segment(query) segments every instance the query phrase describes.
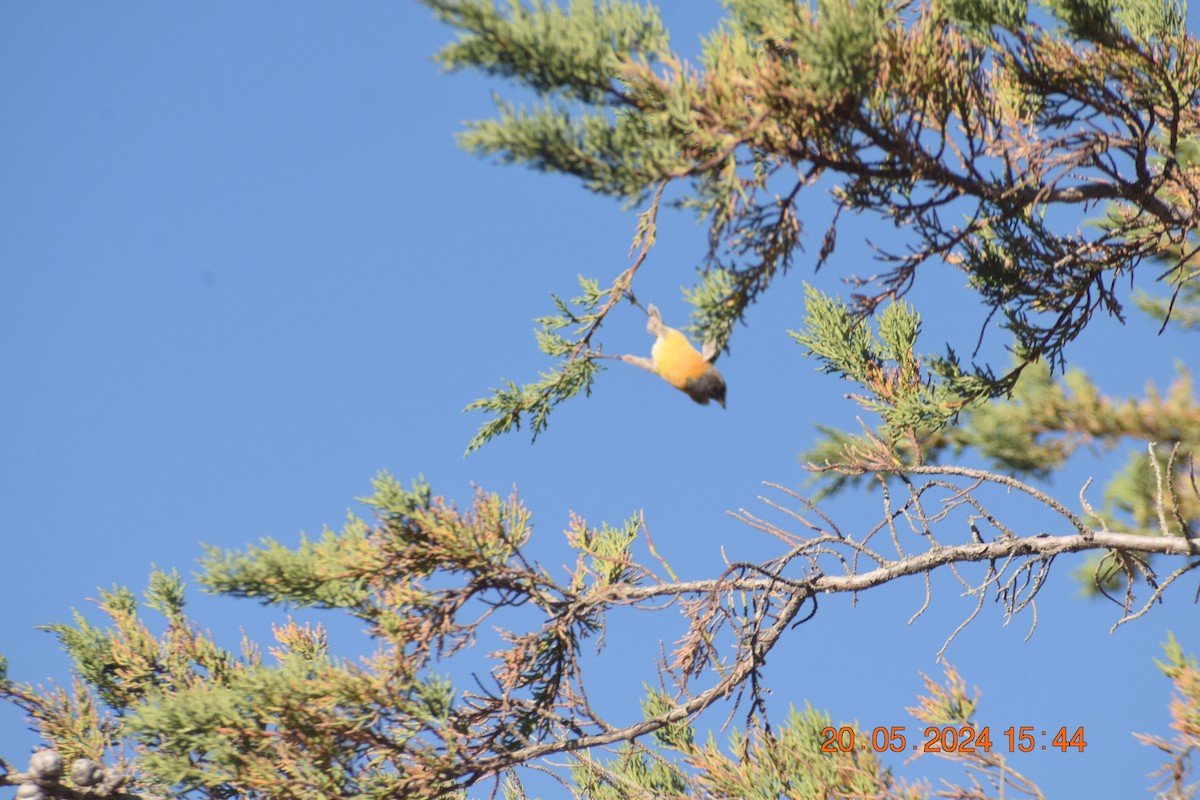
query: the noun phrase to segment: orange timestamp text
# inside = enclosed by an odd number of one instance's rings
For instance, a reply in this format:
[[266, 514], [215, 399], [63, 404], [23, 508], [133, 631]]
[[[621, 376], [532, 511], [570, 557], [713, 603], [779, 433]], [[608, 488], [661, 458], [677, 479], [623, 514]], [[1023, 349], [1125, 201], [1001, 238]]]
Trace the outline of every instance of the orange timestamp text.
[[994, 744], [989, 725], [978, 728], [970, 726], [929, 726], [924, 728], [919, 738], [910, 747], [905, 725], [885, 727], [881, 726], [872, 729], [868, 740], [862, 741], [855, 728], [848, 726], [826, 727], [821, 730], [820, 749], [822, 753], [838, 753], [855, 751], [896, 752], [919, 751], [925, 753], [991, 753], [995, 747], [1010, 753], [1054, 749], [1064, 753], [1071, 749], [1082, 753], [1087, 745], [1082, 725], [1070, 733], [1068, 726], [1061, 726], [1054, 734], [1034, 726], [1010, 726], [1002, 731]]

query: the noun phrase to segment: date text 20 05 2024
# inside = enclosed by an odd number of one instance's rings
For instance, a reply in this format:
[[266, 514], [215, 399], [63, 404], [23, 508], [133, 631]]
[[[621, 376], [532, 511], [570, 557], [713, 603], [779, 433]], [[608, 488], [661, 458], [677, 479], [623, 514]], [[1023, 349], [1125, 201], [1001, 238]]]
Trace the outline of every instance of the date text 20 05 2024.
[[876, 727], [872, 730], [868, 741], [859, 740], [855, 728], [848, 726], [823, 728], [821, 732], [821, 753], [833, 753], [854, 751], [895, 752], [913, 751], [951, 753], [992, 752], [994, 747], [1001, 752], [1032, 752], [1036, 750], [1083, 751], [1086, 747], [1084, 729], [1081, 725], [1072, 732], [1064, 725], [1051, 735], [1045, 730], [1036, 730], [1034, 726], [1010, 726], [1002, 731], [994, 745], [989, 725], [979, 728], [968, 726], [928, 726], [922, 730], [923, 740], [909, 747], [905, 726]]

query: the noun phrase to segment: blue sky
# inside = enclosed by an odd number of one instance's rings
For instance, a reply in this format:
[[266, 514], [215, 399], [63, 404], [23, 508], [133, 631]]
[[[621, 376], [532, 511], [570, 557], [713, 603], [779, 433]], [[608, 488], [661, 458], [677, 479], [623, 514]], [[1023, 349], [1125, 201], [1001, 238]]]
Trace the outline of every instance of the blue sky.
[[[0, 529], [6, 585], [0, 644], [16, 680], [66, 680], [67, 662], [52, 636], [34, 627], [62, 620], [114, 582], [141, 591], [151, 564], [191, 573], [202, 542], [236, 549], [267, 535], [287, 542], [340, 525], [380, 469], [407, 480], [424, 473], [436, 492], [467, 503], [474, 484], [504, 494], [516, 486], [536, 517], [530, 556], [552, 567], [571, 560], [561, 537], [569, 511], [616, 523], [643, 508], [658, 547], [682, 578], [712, 577], [724, 562], [776, 556], [776, 543], [726, 514], [741, 507], [766, 516], [764, 480], [799, 488], [806, 479], [796, 455], [814, 444], [817, 424], [853, 426], [856, 413], [838, 379], [818, 374], [785, 332], [799, 326], [805, 278], [833, 291], [850, 272], [875, 272], [865, 240], [901, 242], [875, 219], [845, 219], [835, 260], [814, 278], [815, 238], [791, 275], [757, 306], [720, 365], [729, 385], [729, 408], [700, 407], [645, 372], [617, 363], [600, 378], [593, 396], [560, 407], [534, 447], [523, 430], [464, 458], [464, 447], [482, 418], [461, 409], [503, 378], [526, 382], [550, 366], [534, 347], [533, 319], [550, 311], [549, 291], [572, 296], [578, 274], [608, 279], [624, 268], [635, 217], [564, 178], [489, 163], [457, 150], [453, 136], [465, 120], [488, 115], [493, 84], [473, 74], [444, 75], [429, 56], [453, 35], [415, 3], [406, 2], [138, 4], [7, 3], [0, 10], [0, 220], [0, 365], [8, 379], [0, 441]], [[1134, 730], [1166, 734], [1169, 685], [1152, 664], [1169, 629], [1200, 653], [1191, 587], [1180, 587], [1149, 615], [1110, 634], [1115, 608], [1081, 599], [1067, 575], [1076, 562], [1062, 558], [1040, 600], [1038, 629], [1026, 644], [1027, 616], [1007, 626], [991, 602], [946, 654], [983, 693], [980, 717], [994, 726], [1086, 727], [1087, 753], [1041, 753], [1013, 763], [1052, 796], [1142, 796], [1159, 758], [1132, 740]], [[767, 664], [778, 710], [804, 701], [865, 726], [916, 725], [906, 714], [943, 640], [972, 609], [953, 582], [940, 581], [933, 610], [908, 626], [923, 597], [915, 579], [859, 598], [826, 598], [815, 620], [795, 630]], [[1196, 368], [1194, 344], [1134, 317], [1126, 328], [1106, 320], [1068, 354], [1109, 392], [1124, 396], [1170, 380], [1178, 363]], [[706, 245], [703, 227], [671, 211], [635, 288], [677, 326], [687, 318], [679, 287], [689, 284]], [[674, 640], [678, 626], [648, 627], [645, 615], [617, 614], [610, 622], [602, 691], [618, 715], [631, 719], [659, 639]], [[915, 296], [926, 315], [927, 349], [949, 340], [970, 350], [980, 318], [952, 269], [934, 266]], [[189, 611], [220, 640], [234, 646], [243, 630], [261, 639], [284, 612], [192, 591]], [[674, 1], [663, 6], [676, 46], [688, 55], [719, 14], [717, 3]], [[640, 312], [623, 307], [603, 329], [607, 352], [649, 352]], [[1121, 457], [1102, 453], [1079, 457], [1053, 488], [1070, 501], [1088, 475], [1105, 478]], [[0, 755], [20, 764], [34, 741], [13, 709], [0, 708]], [[852, 493], [827, 507], [848, 525], [865, 524], [879, 508], [873, 495]], [[811, 238], [831, 213], [828, 195], [813, 191], [805, 219]], [[362, 649], [355, 626], [331, 618], [334, 647]], [[901, 775], [932, 774], [927, 759]]]

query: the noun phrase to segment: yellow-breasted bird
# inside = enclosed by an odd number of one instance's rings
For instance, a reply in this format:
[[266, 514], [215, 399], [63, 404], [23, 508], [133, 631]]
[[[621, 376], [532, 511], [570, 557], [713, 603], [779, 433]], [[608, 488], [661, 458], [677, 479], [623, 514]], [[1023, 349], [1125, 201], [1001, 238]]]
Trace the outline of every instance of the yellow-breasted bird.
[[619, 359], [657, 374], [674, 387], [684, 392], [696, 402], [703, 405], [713, 399], [725, 409], [726, 385], [722, 376], [713, 365], [719, 352], [703, 353], [697, 350], [683, 333], [662, 323], [660, 311], [651, 303], [646, 310], [648, 317], [646, 331], [656, 337], [650, 359], [632, 355], [622, 355]]

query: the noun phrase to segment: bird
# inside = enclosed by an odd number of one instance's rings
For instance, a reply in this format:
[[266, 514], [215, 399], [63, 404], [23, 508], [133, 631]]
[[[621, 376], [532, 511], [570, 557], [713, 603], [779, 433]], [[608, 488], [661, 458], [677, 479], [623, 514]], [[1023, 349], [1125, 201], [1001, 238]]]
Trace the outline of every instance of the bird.
[[646, 331], [656, 337], [650, 359], [633, 355], [618, 356], [621, 360], [655, 373], [699, 404], [705, 405], [714, 400], [724, 409], [726, 405], [726, 385], [721, 373], [712, 365], [719, 353], [701, 354], [683, 333], [666, 325], [662, 320], [660, 312], [652, 303], [645, 310], [648, 317]]

